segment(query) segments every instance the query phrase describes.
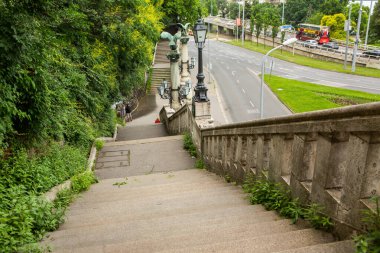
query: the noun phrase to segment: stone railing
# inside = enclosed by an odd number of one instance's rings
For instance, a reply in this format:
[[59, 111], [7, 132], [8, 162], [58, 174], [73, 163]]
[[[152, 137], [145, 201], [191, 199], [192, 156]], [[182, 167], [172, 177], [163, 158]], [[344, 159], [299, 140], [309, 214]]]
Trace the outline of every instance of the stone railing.
[[164, 119], [169, 133], [176, 134], [181, 133], [186, 130], [190, 130], [209, 169], [221, 175], [228, 175], [238, 182], [242, 182], [248, 174], [253, 174], [259, 177], [266, 177], [271, 181], [281, 183], [290, 189], [294, 198], [298, 198], [303, 204], [312, 203], [317, 203], [325, 208], [325, 213], [336, 221], [336, 232], [343, 237], [347, 237], [352, 229], [362, 229], [361, 216], [361, 210], [372, 207], [368, 199], [374, 194], [379, 195], [380, 191], [380, 102], [368, 104], [267, 119], [243, 123], [226, 125], [207, 129], [198, 129], [188, 107], [184, 107], [169, 118]]
[[163, 107], [160, 112], [160, 121], [165, 125], [167, 130], [170, 135], [182, 134], [186, 132], [191, 133], [192, 138], [195, 145], [197, 146], [198, 152], [200, 155], [202, 146], [201, 141], [201, 129], [196, 122], [193, 116], [189, 105], [181, 106], [183, 107], [173, 114], [173, 111], [167, 106]]

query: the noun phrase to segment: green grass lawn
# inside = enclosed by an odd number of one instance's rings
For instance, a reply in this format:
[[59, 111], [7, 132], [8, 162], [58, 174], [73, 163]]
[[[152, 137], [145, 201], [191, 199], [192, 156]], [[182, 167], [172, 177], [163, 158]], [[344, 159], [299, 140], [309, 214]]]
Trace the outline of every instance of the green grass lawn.
[[[345, 71], [343, 64], [327, 61], [319, 60], [295, 54], [294, 57], [292, 53], [284, 50], [281, 53], [281, 49], [271, 53], [271, 56], [279, 59], [294, 63], [301, 65], [324, 70], [339, 72], [350, 74], [352, 74], [350, 65]], [[242, 47], [241, 41], [237, 42], [238, 41], [231, 41], [227, 43], [237, 46], [241, 47], [264, 54], [268, 52], [272, 47], [272, 43], [268, 43], [264, 49], [264, 45], [259, 43], [258, 47], [255, 42], [246, 41]], [[375, 77], [380, 78], [380, 70], [378, 69], [362, 67], [357, 66], [355, 74], [363, 76]]]
[[284, 78], [276, 76], [269, 76], [268, 73], [265, 77], [265, 82], [271, 89], [287, 107], [296, 113], [312, 111], [325, 109], [329, 109], [344, 106], [380, 101], [380, 95], [377, 95], [363, 92], [321, 85]]

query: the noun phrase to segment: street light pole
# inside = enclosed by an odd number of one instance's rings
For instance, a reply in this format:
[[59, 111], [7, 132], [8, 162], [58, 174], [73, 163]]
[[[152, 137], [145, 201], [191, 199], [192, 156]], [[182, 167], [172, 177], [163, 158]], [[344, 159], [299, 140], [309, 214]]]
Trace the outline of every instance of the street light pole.
[[349, 35], [351, 23], [351, 18], [352, 6], [350, 3], [349, 8], [349, 14], [346, 27], [346, 43], [345, 52], [344, 69], [348, 68], [347, 67], [347, 59], [348, 51]]
[[365, 43], [365, 49], [367, 49], [367, 44], [369, 32], [370, 21], [371, 19], [371, 15], [373, 0], [371, 0], [370, 8], [368, 16], [368, 20], [366, 32]]
[[360, 6], [358, 19], [356, 35], [356, 38], [353, 51], [352, 67], [351, 71], [354, 72], [355, 72], [356, 68], [356, 57], [359, 41], [360, 32], [361, 18], [362, 12], [363, 0], [360, 1]]
[[290, 45], [296, 42], [297, 40], [296, 38], [292, 38], [287, 40], [280, 45], [272, 49], [265, 54], [262, 61], [261, 79], [261, 83], [260, 94], [261, 94], [260, 99], [260, 119], [263, 119], [264, 113], [264, 85], [265, 67], [265, 63], [269, 54], [278, 49], [284, 46]]
[[202, 53], [203, 47], [205, 43], [207, 31], [207, 27], [206, 27], [201, 19], [199, 19], [195, 25], [194, 28], [194, 35], [195, 41], [198, 47], [198, 72], [197, 77], [198, 81], [195, 88], [194, 89], [195, 93], [194, 98], [194, 102], [205, 102], [209, 101], [208, 97], [207, 96], [207, 89], [204, 83], [205, 76], [203, 72], [203, 60]]
[[245, 30], [244, 32], [245, 28], [245, 17], [244, 19], [245, 13], [245, 0], [243, 0], [243, 14], [242, 19], [243, 17], [242, 28], [242, 45], [244, 45], [245, 35]]
[[285, 4], [284, 0], [282, 2], [282, 26], [284, 23], [284, 4]]
[[[240, 14], [240, 5], [238, 2], [238, 11], [239, 9], [238, 13], [238, 17], [239, 23], [241, 23]], [[239, 40], [238, 36], [239, 34], [239, 24], [237, 24], [237, 40]]]

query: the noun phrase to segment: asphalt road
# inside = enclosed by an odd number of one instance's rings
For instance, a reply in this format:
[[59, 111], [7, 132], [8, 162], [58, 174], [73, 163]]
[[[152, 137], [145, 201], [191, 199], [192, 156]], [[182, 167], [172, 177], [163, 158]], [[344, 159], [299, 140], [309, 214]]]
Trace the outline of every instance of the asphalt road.
[[[211, 62], [211, 73], [217, 83], [222, 100], [222, 109], [226, 115], [229, 122], [240, 122], [247, 121], [259, 118], [260, 110], [260, 79], [262, 54], [251, 51], [214, 40], [208, 40], [206, 46], [203, 50], [203, 58], [205, 70], [207, 72]], [[331, 86], [340, 87], [380, 94], [380, 79], [376, 78], [364, 77], [321, 70], [298, 65], [270, 57], [267, 66], [266, 73], [269, 73], [270, 62], [274, 59], [274, 65], [272, 74], [287, 78]], [[266, 86], [264, 91], [264, 118], [287, 115], [291, 113]], [[193, 41], [189, 41], [189, 52], [190, 56], [197, 57], [197, 50]]]

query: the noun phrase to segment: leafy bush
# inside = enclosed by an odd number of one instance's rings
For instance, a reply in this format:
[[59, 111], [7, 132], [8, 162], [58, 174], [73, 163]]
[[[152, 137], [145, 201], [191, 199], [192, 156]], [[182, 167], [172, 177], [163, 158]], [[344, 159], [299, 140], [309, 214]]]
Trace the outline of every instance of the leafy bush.
[[244, 191], [250, 194], [249, 200], [253, 204], [261, 204], [268, 210], [276, 210], [283, 216], [292, 219], [293, 223], [297, 222], [298, 219], [302, 218], [308, 220], [314, 228], [326, 230], [331, 229], [333, 225], [330, 218], [322, 214], [322, 208], [315, 203], [305, 207], [301, 205], [297, 199], [293, 200], [290, 196], [290, 191], [284, 189], [282, 185], [273, 183], [265, 179], [256, 180], [255, 177], [250, 177], [245, 180], [243, 187]]
[[23, 252], [38, 251], [40, 247], [31, 245], [36, 241], [40, 240], [45, 233], [56, 229], [63, 220], [62, 218], [66, 207], [71, 200], [63, 201], [62, 193], [58, 194], [60, 201], [52, 203], [47, 201], [41, 194], [47, 191], [54, 186], [68, 179], [73, 176], [74, 181], [73, 186], [77, 192], [88, 188], [89, 182], [93, 182], [93, 176], [88, 172], [82, 173], [83, 176], [74, 176], [75, 175], [84, 171], [87, 165], [86, 153], [80, 148], [57, 144], [52, 144], [48, 147], [41, 147], [38, 154], [29, 154], [23, 149], [18, 151], [12, 156], [7, 159], [0, 160], [0, 245], [2, 245], [1, 252], [14, 252], [18, 251]]
[[37, 194], [40, 194], [47, 191], [56, 185], [68, 179], [77, 173], [84, 171], [87, 165], [87, 160], [86, 156], [87, 152], [80, 148], [72, 147], [66, 145], [54, 144], [48, 147], [43, 147], [47, 150], [41, 150], [42, 153], [29, 157], [25, 149], [14, 152], [16, 153], [7, 160], [0, 160], [0, 185], [6, 188], [10, 188], [16, 185], [22, 185], [26, 192]]
[[203, 159], [197, 159], [195, 165], [196, 168], [201, 169], [205, 169], [206, 167], [204, 162]]
[[93, 172], [91, 171], [86, 171], [86, 172], [79, 174], [76, 175], [71, 178], [72, 185], [71, 187], [74, 192], [77, 193], [88, 190], [92, 183], [98, 182]]
[[183, 146], [185, 150], [187, 150], [190, 154], [191, 156], [196, 157], [197, 157], [197, 154], [196, 147], [193, 142], [192, 139], [192, 137], [190, 133], [186, 132], [183, 138], [184, 142]]
[[379, 197], [375, 196], [371, 199], [375, 204], [376, 206], [374, 211], [370, 210], [363, 211], [364, 216], [363, 220], [368, 228], [368, 232], [364, 234], [358, 236], [354, 238], [356, 245], [356, 253], [380, 253], [380, 212]]
[[104, 141], [100, 140], [95, 140], [95, 143], [94, 144], [97, 151], [99, 151], [103, 148], [104, 144]]

